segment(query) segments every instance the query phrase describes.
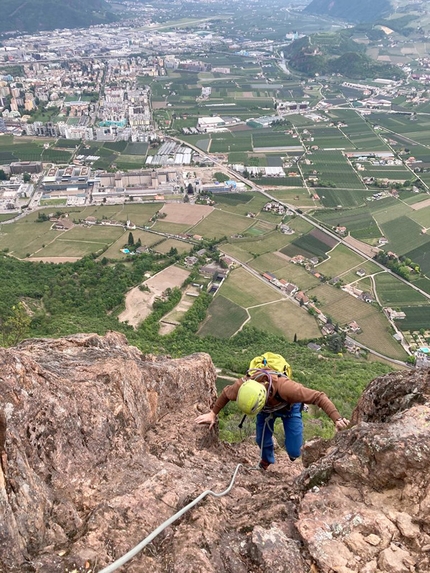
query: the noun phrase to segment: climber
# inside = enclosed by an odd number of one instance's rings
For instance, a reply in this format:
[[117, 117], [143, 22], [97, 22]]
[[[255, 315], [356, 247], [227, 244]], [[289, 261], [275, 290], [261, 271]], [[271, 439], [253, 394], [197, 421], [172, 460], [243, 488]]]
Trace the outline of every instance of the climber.
[[261, 449], [261, 458], [258, 466], [264, 470], [271, 464], [275, 463], [273, 437], [275, 419], [281, 417], [285, 432], [285, 448], [292, 462], [300, 456], [303, 437], [302, 409], [304, 404], [313, 404], [322, 408], [335, 424], [336, 431], [346, 429], [350, 423], [348, 419], [342, 417], [325, 393], [310, 389], [290, 379], [285, 374], [264, 372], [249, 373], [245, 377], [238, 379], [235, 383], [224, 388], [215, 403], [211, 411], [196, 418], [194, 423], [201, 424], [209, 424], [209, 430], [215, 424], [218, 414], [230, 400], [235, 400], [239, 408], [244, 414], [252, 416], [257, 415], [256, 426], [256, 441]]

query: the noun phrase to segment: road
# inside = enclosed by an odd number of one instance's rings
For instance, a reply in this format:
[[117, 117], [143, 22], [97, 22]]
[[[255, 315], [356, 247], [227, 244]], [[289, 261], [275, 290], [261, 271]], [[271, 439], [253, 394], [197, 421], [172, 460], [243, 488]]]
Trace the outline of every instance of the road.
[[[284, 293], [277, 287], [261, 277], [260, 273], [259, 273], [253, 269], [247, 264], [242, 262], [229, 254], [227, 256], [247, 271], [266, 285], [272, 288], [286, 299], [292, 302], [298, 306], [301, 306], [294, 298]], [[378, 352], [367, 346], [348, 336], [345, 338], [353, 344], [384, 360], [403, 367], [412, 368], [412, 366], [400, 360], [394, 359]], [[218, 248], [222, 253], [222, 246]]]
[[243, 182], [254, 191], [257, 191], [264, 195], [270, 200], [275, 201], [283, 205], [292, 211], [298, 216], [317, 228], [324, 232], [367, 260], [370, 261], [408, 286], [421, 294], [430, 301], [430, 294], [427, 293], [401, 277], [376, 261], [358, 248], [353, 246], [348, 243], [341, 237], [322, 225], [317, 221], [301, 212], [294, 206], [280, 200], [250, 180], [247, 179], [235, 171], [225, 166], [222, 161], [215, 158], [194, 145], [175, 137], [166, 137], [166, 139], [170, 139], [187, 146], [191, 148], [202, 156], [219, 166], [222, 171], [230, 176]]

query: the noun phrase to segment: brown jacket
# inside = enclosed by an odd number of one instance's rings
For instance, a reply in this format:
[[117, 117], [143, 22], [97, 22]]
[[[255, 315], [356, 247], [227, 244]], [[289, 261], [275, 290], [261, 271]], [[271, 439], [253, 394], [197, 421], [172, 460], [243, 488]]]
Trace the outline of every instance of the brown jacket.
[[[266, 404], [269, 407], [275, 407], [284, 402], [288, 404], [301, 403], [318, 405], [331, 419], [334, 423], [342, 417], [334, 405], [325, 393], [310, 389], [283, 376], [272, 376], [272, 390]], [[216, 401], [212, 410], [217, 415], [229, 401], [236, 400], [238, 393], [240, 387], [246, 379], [241, 377], [235, 383], [224, 388]], [[282, 402], [274, 397], [277, 395], [280, 397]]]

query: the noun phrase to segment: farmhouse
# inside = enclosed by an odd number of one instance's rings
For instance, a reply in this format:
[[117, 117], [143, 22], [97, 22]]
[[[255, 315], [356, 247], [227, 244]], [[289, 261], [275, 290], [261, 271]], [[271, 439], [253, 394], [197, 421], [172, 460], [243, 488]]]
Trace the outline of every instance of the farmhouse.
[[384, 311], [387, 316], [390, 320], [401, 320], [406, 318], [406, 314], [402, 311], [397, 311], [389, 307], [385, 308], [384, 307]]
[[309, 303], [309, 299], [307, 295], [303, 292], [302, 291], [298, 291], [295, 295], [294, 297], [300, 304], [304, 304], [305, 305]]
[[321, 331], [324, 336], [328, 336], [334, 334], [335, 332], [335, 328], [332, 323], [327, 323], [322, 326]]
[[347, 326], [348, 330], [354, 333], [358, 333], [361, 332], [361, 328], [356, 321], [351, 321]]

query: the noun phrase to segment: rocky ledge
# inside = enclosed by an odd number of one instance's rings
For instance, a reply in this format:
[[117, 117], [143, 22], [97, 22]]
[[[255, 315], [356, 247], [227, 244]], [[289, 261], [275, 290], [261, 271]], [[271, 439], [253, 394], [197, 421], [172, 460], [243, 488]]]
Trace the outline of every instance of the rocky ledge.
[[426, 371], [397, 372], [370, 382], [353, 414], [354, 426], [330, 441], [313, 440], [304, 447], [303, 461], [292, 464], [280, 450], [277, 464], [264, 473], [252, 469], [258, 459], [258, 450], [251, 439], [232, 446], [219, 442], [217, 430], [194, 426], [193, 419], [214, 401], [216, 372], [208, 354], [197, 354], [181, 359], [143, 355], [119, 334], [110, 333], [104, 337], [88, 334], [53, 340], [29, 340], [12, 349], [0, 349], [0, 572], [96, 572], [121, 557], [162, 523], [206, 490], [225, 491], [238, 463], [243, 463], [230, 494], [221, 498], [208, 497], [163, 532], [120, 570], [135, 573], [245, 573], [249, 572], [340, 573], [422, 573], [430, 571], [430, 406], [430, 373]]

